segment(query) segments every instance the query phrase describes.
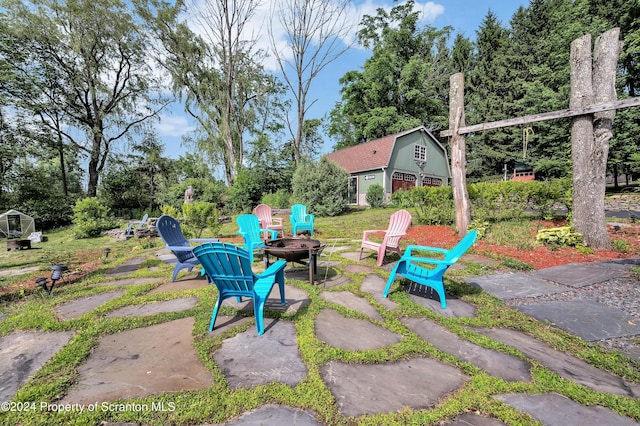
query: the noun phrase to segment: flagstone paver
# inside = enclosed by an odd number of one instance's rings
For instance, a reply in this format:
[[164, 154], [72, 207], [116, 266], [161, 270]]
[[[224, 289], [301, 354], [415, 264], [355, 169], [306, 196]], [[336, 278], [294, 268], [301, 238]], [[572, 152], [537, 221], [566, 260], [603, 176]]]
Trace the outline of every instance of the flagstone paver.
[[178, 312], [190, 309], [196, 306], [199, 298], [193, 297], [164, 301], [147, 303], [142, 305], [132, 305], [123, 307], [112, 312], [107, 315], [107, 318], [124, 317], [131, 317], [153, 315], [160, 313], [173, 312]]
[[331, 309], [323, 309], [318, 315], [315, 320], [315, 330], [317, 338], [331, 346], [351, 351], [366, 350], [372, 350], [398, 343], [403, 337], [384, 328], [364, 320], [344, 317], [339, 313]]
[[61, 320], [65, 321], [78, 318], [104, 304], [125, 294], [124, 290], [107, 292], [96, 295], [79, 298], [58, 306], [54, 308], [55, 313]]
[[616, 267], [616, 264], [609, 264], [608, 268], [604, 263], [599, 262], [597, 263], [573, 263], [540, 270], [531, 273], [530, 275], [539, 278], [555, 282], [564, 285], [572, 287], [581, 287], [629, 275], [625, 268]]
[[633, 397], [640, 397], [640, 385], [625, 382], [623, 379], [604, 370], [600, 370], [584, 361], [573, 356], [553, 349], [548, 344], [521, 332], [509, 329], [499, 329], [474, 328], [475, 331], [502, 342], [520, 351], [526, 356], [539, 362], [565, 379], [573, 381], [600, 392]]
[[431, 358], [414, 358], [407, 360], [390, 363], [370, 365], [356, 364], [349, 364], [333, 361], [321, 368], [321, 376], [329, 388], [338, 405], [340, 413], [346, 416], [360, 416], [364, 414], [395, 412], [407, 406], [417, 410], [430, 408], [447, 394], [461, 387], [470, 378], [454, 367]]
[[561, 293], [571, 289], [561, 285], [552, 284], [540, 277], [536, 277], [525, 273], [508, 273], [476, 277], [467, 278], [463, 281], [480, 288], [503, 300], [519, 298], [543, 296], [541, 295]]
[[577, 300], [573, 301], [561, 301], [538, 303], [527, 305], [517, 305], [515, 308], [541, 321], [547, 321], [554, 325], [580, 337], [587, 341], [595, 341], [615, 337], [640, 335], [640, 319], [632, 316], [622, 310], [591, 300]]
[[78, 380], [61, 402], [84, 404], [147, 396], [161, 393], [187, 390], [206, 389], [213, 385], [212, 375], [202, 364], [193, 345], [192, 331], [195, 318], [189, 317], [156, 325], [133, 329], [101, 337], [96, 348], [90, 354], [86, 362], [78, 368]]
[[223, 341], [221, 348], [214, 353], [213, 358], [220, 367], [230, 387], [234, 389], [240, 387], [247, 388], [274, 382], [281, 382], [294, 387], [307, 376], [308, 371], [300, 356], [296, 342], [295, 326], [292, 322], [281, 320], [273, 320], [265, 318], [265, 331], [263, 335], [258, 336], [255, 327]]
[[145, 278], [129, 278], [117, 280], [108, 281], [90, 285], [93, 286], [127, 286], [147, 284], [154, 283], [158, 283], [162, 280], [158, 278], [148, 277]]
[[233, 426], [237, 425], [246, 426], [282, 426], [286, 425], [305, 426], [312, 426], [323, 425], [317, 420], [312, 412], [292, 408], [278, 405], [270, 404], [251, 411], [244, 414], [237, 419], [224, 424], [224, 426]]
[[485, 348], [460, 338], [440, 325], [422, 318], [406, 318], [401, 321], [411, 330], [424, 340], [432, 344], [441, 351], [451, 354], [459, 359], [470, 363], [486, 371], [490, 374], [502, 378], [507, 381], [531, 381], [530, 369], [531, 365], [526, 361], [504, 353]]
[[147, 259], [144, 257], [135, 257], [130, 259], [129, 259], [122, 264], [114, 268], [105, 274], [105, 278], [115, 278], [128, 275], [133, 272], [139, 269], [141, 264]]
[[462, 317], [465, 318], [475, 318], [476, 310], [475, 306], [455, 297], [451, 296], [445, 294], [447, 307], [443, 309], [437, 293], [431, 288], [411, 282], [403, 289], [408, 291], [409, 297], [412, 301], [439, 314], [447, 317], [456, 318]]
[[19, 268], [2, 270], [0, 272], [0, 276], [12, 276], [25, 274], [38, 271], [41, 268], [37, 266], [32, 266], [34, 267]]
[[224, 333], [229, 330], [233, 328], [250, 322], [254, 319], [253, 317], [233, 316], [222, 316], [218, 315], [215, 324], [215, 328], [211, 332], [207, 332], [209, 336], [216, 336]]
[[353, 274], [362, 273], [368, 273], [373, 271], [373, 268], [369, 267], [369, 266], [353, 264], [349, 264], [344, 267], [345, 272]]
[[167, 292], [171, 291], [190, 290], [207, 287], [209, 285], [207, 280], [205, 276], [196, 275], [198, 276], [188, 278], [173, 282], [168, 282], [161, 285], [155, 288], [148, 293], [150, 294], [155, 294]]
[[386, 285], [386, 281], [380, 276], [371, 274], [365, 277], [362, 282], [361, 286], [361, 290], [371, 294], [374, 296], [375, 300], [382, 304], [386, 309], [393, 310], [399, 305], [388, 298], [383, 297], [382, 294]]
[[449, 426], [502, 426], [506, 424], [499, 420], [494, 418], [484, 417], [480, 415], [473, 413], [464, 413], [451, 421], [443, 423], [444, 425]]
[[496, 395], [495, 398], [500, 400], [522, 412], [527, 413], [547, 426], [584, 426], [585, 424], [615, 426], [630, 426], [639, 424], [629, 417], [624, 417], [602, 406], [584, 406], [562, 395], [555, 393], [537, 395], [511, 394]]
[[359, 312], [364, 314], [373, 319], [379, 320], [383, 319], [379, 311], [374, 307], [365, 299], [361, 298], [350, 292], [346, 291], [334, 292], [328, 291], [324, 291], [319, 294], [323, 299], [328, 301]]
[[[346, 259], [357, 261], [359, 261], [360, 253], [358, 252], [343, 252], [338, 254], [342, 257]], [[365, 256], [363, 260], [367, 258]]]
[[69, 331], [65, 332], [22, 332], [16, 331], [0, 338], [0, 402], [10, 401], [18, 389], [61, 349], [70, 341], [74, 333]]
[[[307, 292], [296, 287], [285, 284], [285, 305], [280, 304], [280, 295], [278, 285], [274, 286], [268, 298], [265, 302], [264, 310], [270, 310], [294, 314], [300, 310], [301, 308], [310, 304], [310, 300]], [[224, 299], [222, 306], [230, 306], [236, 309], [246, 311], [254, 311], [253, 300], [249, 298], [243, 298], [242, 302], [237, 302], [236, 297]], [[213, 311], [213, 306], [210, 307]]]

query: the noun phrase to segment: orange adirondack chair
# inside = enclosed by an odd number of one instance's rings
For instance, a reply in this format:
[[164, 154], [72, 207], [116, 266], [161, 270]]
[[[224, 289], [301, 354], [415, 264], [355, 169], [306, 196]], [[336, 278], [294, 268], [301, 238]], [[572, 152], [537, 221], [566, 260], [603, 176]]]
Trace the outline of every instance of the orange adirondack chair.
[[[402, 255], [399, 245], [400, 240], [405, 234], [411, 222], [412, 218], [409, 212], [405, 210], [399, 210], [390, 217], [389, 227], [385, 230], [366, 230], [363, 235], [359, 259], [362, 259], [362, 255], [363, 249], [370, 249], [377, 252], [377, 264], [381, 267], [385, 253], [388, 249]], [[382, 243], [379, 243], [369, 240], [371, 234], [381, 233], [385, 233]]]
[[272, 211], [271, 207], [265, 204], [260, 204], [253, 209], [253, 214], [258, 217], [260, 226], [261, 229], [265, 229], [274, 230], [282, 233], [281, 237], [284, 237], [284, 233], [283, 218], [277, 217], [272, 217]]

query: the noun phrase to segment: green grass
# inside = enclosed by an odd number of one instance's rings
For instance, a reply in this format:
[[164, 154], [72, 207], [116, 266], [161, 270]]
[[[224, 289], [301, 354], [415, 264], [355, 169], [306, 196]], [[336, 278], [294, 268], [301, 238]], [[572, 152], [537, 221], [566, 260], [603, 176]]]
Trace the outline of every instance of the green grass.
[[[74, 331], [73, 339], [18, 391], [14, 401], [56, 403], [78, 379], [77, 371], [103, 336], [131, 329], [188, 317], [196, 318], [193, 333], [194, 345], [202, 362], [211, 372], [215, 384], [209, 389], [135, 398], [119, 402], [152, 405], [164, 404], [175, 409], [166, 411], [101, 411], [78, 413], [43, 413], [36, 411], [0, 413], [0, 424], [44, 425], [69, 424], [95, 425], [104, 422], [132, 422], [152, 425], [222, 423], [270, 402], [314, 411], [321, 422], [333, 425], [418, 425], [439, 423], [467, 411], [477, 411], [512, 425], [540, 424], [530, 417], [493, 398], [494, 394], [516, 392], [541, 393], [556, 392], [587, 405], [600, 405], [640, 421], [640, 406], [635, 399], [599, 393], [561, 378], [555, 373], [534, 362], [531, 382], [508, 383], [433, 347], [406, 327], [401, 320], [405, 316], [423, 317], [436, 322], [458, 336], [484, 347], [523, 357], [517, 350], [472, 331], [468, 327], [507, 327], [530, 334], [558, 350], [569, 353], [631, 381], [640, 382], [640, 364], [615, 352], [609, 353], [597, 346], [535, 320], [507, 306], [501, 301], [462, 282], [464, 276], [490, 273], [495, 269], [527, 270], [526, 264], [508, 261], [492, 267], [466, 261], [460, 263], [466, 267], [447, 274], [447, 291], [478, 307], [475, 318], [450, 318], [439, 315], [413, 302], [396, 282], [389, 297], [400, 306], [393, 311], [386, 311], [373, 296], [360, 290], [360, 285], [366, 274], [350, 274], [352, 284], [336, 288], [309, 285], [307, 281], [287, 280], [287, 284], [307, 291], [311, 305], [294, 314], [268, 312], [267, 316], [294, 322], [300, 354], [310, 373], [295, 388], [276, 383], [247, 389], [229, 389], [221, 368], [213, 362], [212, 355], [226, 338], [255, 326], [252, 321], [218, 336], [209, 337], [206, 331], [216, 295], [214, 287], [157, 294], [148, 293], [160, 284], [126, 286], [124, 295], [74, 320], [61, 322], [52, 313], [55, 306], [77, 298], [113, 290], [102, 286], [89, 287], [88, 283], [101, 282], [106, 271], [132, 257], [143, 256], [147, 259], [135, 275], [141, 277], [159, 277], [168, 282], [172, 267], [157, 260], [151, 246], [162, 247], [149, 241], [117, 241], [106, 237], [88, 240], [73, 240], [68, 229], [47, 233], [49, 240], [36, 250], [1, 253], [0, 270], [36, 266], [42, 269], [28, 279], [49, 274], [52, 263], [65, 263], [75, 269], [94, 261], [98, 268], [78, 282], [58, 287], [50, 297], [39, 289], [19, 295], [0, 304], [0, 311], [7, 316], [0, 323], [0, 337], [15, 330]], [[332, 361], [373, 364], [409, 359], [418, 356], [428, 356], [456, 366], [471, 378], [466, 385], [427, 410], [403, 409], [396, 413], [367, 415], [354, 419], [341, 416], [333, 397], [320, 375], [320, 368]], [[366, 319], [362, 314], [331, 303], [320, 297], [320, 291], [346, 291], [364, 298], [380, 310], [383, 320], [374, 323], [405, 337], [400, 343], [382, 349], [352, 352], [331, 347], [315, 337], [314, 320], [323, 308], [331, 308], [348, 317]], [[385, 229], [392, 209], [351, 211], [340, 218], [316, 218], [317, 238], [323, 241], [340, 240], [338, 245], [357, 250], [364, 229]], [[104, 318], [108, 312], [130, 304], [142, 304], [195, 295], [200, 302], [188, 311], [135, 318]], [[495, 243], [533, 244], [532, 224], [522, 221], [493, 223], [486, 237]], [[234, 220], [222, 226], [220, 236], [237, 238]], [[336, 271], [346, 274], [343, 267], [354, 262], [333, 254], [330, 260], [341, 260]], [[375, 267], [375, 257], [371, 256], [365, 263], [386, 280], [388, 273]], [[223, 307], [223, 314], [235, 314], [231, 307]], [[104, 258], [104, 246], [111, 249], [110, 257]]]

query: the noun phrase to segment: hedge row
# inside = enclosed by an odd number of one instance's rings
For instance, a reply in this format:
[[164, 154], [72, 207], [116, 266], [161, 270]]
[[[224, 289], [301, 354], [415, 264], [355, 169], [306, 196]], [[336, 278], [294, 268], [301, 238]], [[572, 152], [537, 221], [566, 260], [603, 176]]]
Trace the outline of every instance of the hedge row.
[[[477, 183], [468, 185], [467, 189], [471, 204], [471, 212], [473, 220], [484, 221], [500, 221], [520, 217], [527, 211], [536, 212], [544, 218], [552, 214], [555, 208], [562, 206], [571, 211], [571, 179], [565, 178], [548, 181], [539, 181], [521, 182], [507, 181], [496, 183]], [[391, 195], [391, 204], [400, 208], [415, 207], [417, 216], [417, 221], [422, 224], [451, 224], [455, 222], [455, 217], [452, 188], [448, 187], [417, 187], [407, 191], [398, 191]]]

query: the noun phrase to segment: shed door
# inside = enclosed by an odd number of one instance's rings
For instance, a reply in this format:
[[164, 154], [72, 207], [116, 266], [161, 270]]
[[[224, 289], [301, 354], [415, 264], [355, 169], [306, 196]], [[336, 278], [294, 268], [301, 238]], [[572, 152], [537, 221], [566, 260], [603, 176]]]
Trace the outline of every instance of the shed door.
[[358, 204], [358, 177], [356, 176], [352, 176], [349, 178], [348, 193], [348, 202], [351, 204]]
[[409, 190], [415, 187], [417, 178], [414, 174], [408, 173], [394, 172], [392, 179], [392, 193], [402, 189]]
[[22, 236], [22, 230], [20, 218], [20, 215], [8, 215], [8, 232], [10, 236], [18, 237]]

